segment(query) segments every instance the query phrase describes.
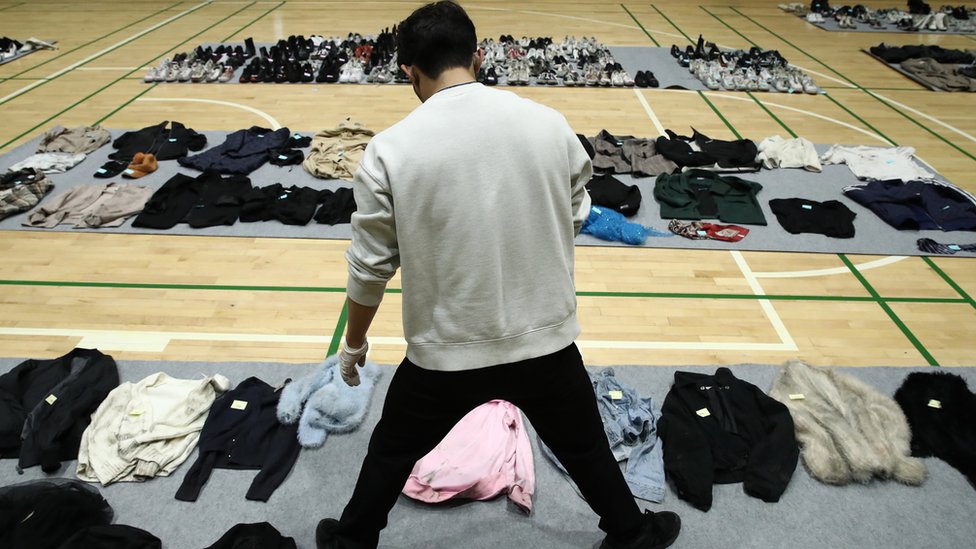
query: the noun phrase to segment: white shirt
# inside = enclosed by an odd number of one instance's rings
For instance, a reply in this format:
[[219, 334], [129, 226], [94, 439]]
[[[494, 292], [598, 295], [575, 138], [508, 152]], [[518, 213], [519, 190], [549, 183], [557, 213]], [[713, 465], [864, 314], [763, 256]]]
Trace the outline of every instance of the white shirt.
[[372, 138], [352, 184], [358, 209], [352, 217], [352, 242], [345, 255], [349, 264], [348, 297], [367, 307], [380, 304], [388, 280], [402, 267], [403, 326], [408, 358], [420, 367], [437, 370], [466, 370], [528, 359], [556, 352], [573, 342], [579, 333], [574, 284], [574, 238], [589, 213], [590, 201], [584, 187], [592, 173], [590, 159], [563, 116], [554, 110], [508, 92], [470, 83], [440, 90], [403, 120]]
[[839, 164], [846, 163], [855, 176], [860, 179], [873, 180], [898, 180], [907, 181], [934, 178], [934, 174], [924, 169], [912, 160], [916, 149], [909, 147], [885, 147], [849, 146], [833, 145], [821, 158], [824, 164]]
[[804, 138], [785, 139], [777, 135], [762, 140], [758, 145], [758, 153], [756, 161], [762, 163], [766, 169], [785, 168], [801, 168], [814, 172], [822, 172], [822, 167], [818, 155], [812, 142]]

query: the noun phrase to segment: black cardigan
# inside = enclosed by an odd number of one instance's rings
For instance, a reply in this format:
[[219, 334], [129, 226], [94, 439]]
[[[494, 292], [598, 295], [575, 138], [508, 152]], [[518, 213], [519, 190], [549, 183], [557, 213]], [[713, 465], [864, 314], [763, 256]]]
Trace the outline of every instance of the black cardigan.
[[216, 399], [204, 424], [198, 446], [198, 457], [186, 475], [175, 497], [183, 501], [195, 501], [214, 468], [239, 469], [260, 469], [246, 495], [247, 500], [267, 501], [276, 488], [282, 483], [297, 460], [300, 450], [297, 435], [298, 424], [284, 425], [278, 422], [276, 411], [280, 392], [258, 378], [250, 377], [235, 388]]
[[40, 464], [46, 473], [58, 470], [61, 460], [77, 459], [82, 434], [90, 423], [90, 417], [112, 389], [119, 385], [118, 369], [113, 358], [96, 350], [76, 348], [64, 356], [50, 360], [27, 360], [0, 377], [0, 457], [7, 458], [19, 457], [18, 467], [25, 468]]
[[729, 369], [722, 367], [713, 375], [676, 371], [673, 385], [664, 401], [657, 431], [663, 443], [665, 472], [680, 498], [687, 501], [700, 510], [708, 511], [712, 504], [712, 484], [743, 482], [745, 493], [768, 502], [778, 501], [790, 480], [797, 464], [799, 451], [795, 437], [793, 420], [786, 406], [764, 393], [757, 387], [734, 377]]

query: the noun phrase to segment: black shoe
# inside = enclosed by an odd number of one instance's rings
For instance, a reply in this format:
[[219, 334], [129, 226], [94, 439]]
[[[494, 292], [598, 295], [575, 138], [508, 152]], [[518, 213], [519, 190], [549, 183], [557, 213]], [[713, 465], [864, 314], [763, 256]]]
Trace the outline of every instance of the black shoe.
[[703, 36], [700, 34], [697, 40], [696, 46], [694, 50], [694, 56], [693, 58], [697, 59], [701, 59], [705, 57], [704, 41]]
[[[664, 511], [655, 513], [645, 510], [643, 517], [644, 523], [641, 532], [636, 539], [627, 543], [622, 543], [607, 536], [601, 545], [599, 549], [663, 549], [671, 546], [678, 536], [680, 531], [680, 518], [674, 512]], [[332, 546], [320, 544], [319, 549]], [[322, 528], [322, 521], [318, 526]], [[338, 548], [338, 544], [333, 547]]]
[[498, 77], [494, 67], [488, 69], [485, 75], [484, 84], [488, 86], [494, 86], [498, 84]]
[[254, 38], [249, 37], [245, 39], [245, 58], [253, 57], [256, 53], [255, 45], [253, 39]]
[[660, 84], [658, 80], [655, 76], [652, 71], [646, 71], [645, 76], [648, 86], [654, 88], [658, 88]]
[[637, 87], [644, 88], [648, 87], [648, 83], [644, 71], [637, 71], [634, 78], [634, 82]]
[[681, 52], [676, 44], [673, 44], [670, 49], [670, 53], [673, 57], [677, 58], [679, 57]]

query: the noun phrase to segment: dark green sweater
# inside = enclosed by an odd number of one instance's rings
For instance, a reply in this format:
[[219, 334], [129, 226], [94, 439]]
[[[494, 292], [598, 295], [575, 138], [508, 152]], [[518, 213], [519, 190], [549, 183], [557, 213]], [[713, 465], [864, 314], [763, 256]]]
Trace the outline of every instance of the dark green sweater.
[[732, 176], [724, 176], [705, 170], [691, 170], [672, 175], [662, 174], [657, 177], [653, 196], [660, 203], [662, 219], [698, 220], [703, 219], [718, 219], [724, 222], [747, 224], [766, 225], [766, 220], [756, 196], [762, 188], [760, 184]]

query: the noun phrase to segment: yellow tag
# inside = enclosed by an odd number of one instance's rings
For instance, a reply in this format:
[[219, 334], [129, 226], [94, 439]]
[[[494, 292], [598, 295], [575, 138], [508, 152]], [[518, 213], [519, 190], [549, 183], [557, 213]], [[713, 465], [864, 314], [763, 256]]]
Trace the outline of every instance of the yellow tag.
[[231, 405], [230, 407], [233, 409], [240, 410], [244, 410], [247, 406], [247, 401], [235, 400], [234, 400]]
[[612, 400], [619, 400], [623, 398], [623, 391], [611, 390], [608, 394]]
[[696, 411], [696, 414], [701, 417], [706, 417], [710, 416], [710, 413], [707, 408], [703, 408]]
[[933, 399], [932, 399], [928, 401], [927, 405], [932, 408], [940, 409], [942, 408], [941, 403], [941, 401]]
[[803, 394], [789, 394], [789, 399], [792, 400], [803, 400], [805, 399], [805, 395]]
[[53, 405], [58, 399], [55, 395], [51, 394], [45, 400], [49, 405]]
[[145, 410], [139, 409], [134, 409], [129, 412], [129, 415], [135, 416], [139, 416], [143, 414]]

